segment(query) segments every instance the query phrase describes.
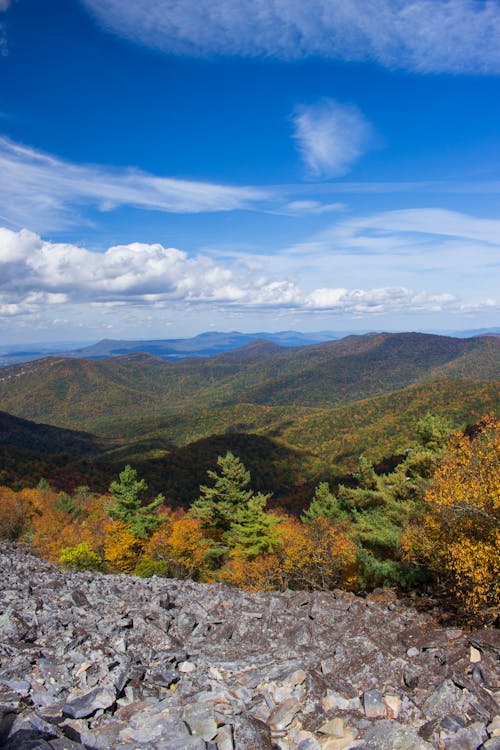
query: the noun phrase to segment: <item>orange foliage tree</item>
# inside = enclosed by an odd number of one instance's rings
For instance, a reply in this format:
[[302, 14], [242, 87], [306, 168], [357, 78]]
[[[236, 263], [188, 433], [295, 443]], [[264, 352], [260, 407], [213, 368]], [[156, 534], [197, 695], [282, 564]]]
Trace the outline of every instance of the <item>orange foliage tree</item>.
[[283, 588], [283, 575], [278, 554], [262, 554], [250, 559], [242, 550], [234, 549], [225, 564], [218, 573], [217, 580], [224, 583], [253, 591]]
[[278, 527], [279, 543], [272, 553], [260, 555], [250, 559], [240, 550], [236, 549], [231, 552], [229, 559], [218, 576], [219, 580], [253, 590], [275, 588], [283, 590], [289, 587], [327, 590], [336, 586], [353, 586], [356, 581], [357, 546], [351, 538], [345, 525], [337, 524], [326, 518], [318, 518], [314, 523], [304, 524], [290, 517], [282, 516]]
[[466, 610], [476, 612], [486, 607], [497, 607], [500, 602], [500, 421], [492, 417], [483, 419], [472, 436], [460, 434], [454, 436], [450, 442], [445, 460], [435, 474], [425, 496], [426, 512], [423, 522], [419, 527], [411, 527], [403, 534], [402, 545], [407, 557], [423, 562], [451, 589]]
[[327, 590], [337, 586], [351, 586], [355, 584], [356, 574], [357, 546], [349, 535], [347, 525], [335, 523], [329, 519], [320, 517], [314, 523], [302, 524], [290, 519], [283, 527], [282, 545], [279, 552], [284, 580], [294, 587]]
[[28, 497], [26, 497], [25, 491], [16, 492], [7, 487], [0, 486], [0, 539], [11, 540], [11, 541], [19, 539], [28, 530], [32, 513], [32, 505]]
[[147, 544], [145, 551], [146, 556], [156, 561], [164, 561], [168, 563], [169, 574], [178, 578], [204, 578], [208, 573], [206, 554], [212, 543], [205, 536], [200, 521], [181, 512], [169, 520], [152, 535]]

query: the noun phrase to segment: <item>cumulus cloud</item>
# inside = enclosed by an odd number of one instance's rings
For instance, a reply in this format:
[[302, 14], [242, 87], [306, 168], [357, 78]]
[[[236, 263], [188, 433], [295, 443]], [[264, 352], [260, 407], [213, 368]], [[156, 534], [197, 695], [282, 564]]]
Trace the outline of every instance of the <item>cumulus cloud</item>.
[[319, 58], [346, 61], [373, 61], [393, 69], [401, 68], [422, 73], [440, 72], [500, 74], [500, 8], [497, 0], [348, 0], [259, 0], [151, 0], [82, 0], [83, 4], [105, 28], [142, 44], [174, 54], [210, 57], [220, 55], [290, 59]]
[[317, 104], [298, 108], [293, 119], [294, 125], [294, 136], [301, 154], [312, 176], [317, 177], [333, 177], [345, 174], [350, 170], [351, 166], [366, 150], [372, 137], [372, 128], [359, 110], [351, 105], [342, 104], [331, 99], [326, 98]]
[[292, 282], [272, 280], [244, 269], [233, 269], [216, 263], [206, 256], [189, 257], [186, 253], [175, 248], [166, 248], [159, 244], [134, 243], [110, 247], [105, 253], [98, 253], [72, 244], [47, 242], [28, 230], [14, 231], [0, 227], [0, 301], [5, 314], [32, 311], [38, 302], [39, 306], [65, 303], [111, 305], [124, 304], [142, 306], [161, 307], [173, 302], [189, 304], [213, 304], [248, 307], [276, 307], [296, 303], [299, 298], [298, 290]]
[[[273, 278], [241, 263], [217, 262], [205, 255], [191, 256], [181, 250], [156, 244], [133, 243], [111, 247], [102, 254], [68, 243], [52, 243], [27, 230], [16, 232], [0, 227], [0, 318], [17, 318], [56, 308], [64, 313], [73, 308], [93, 306], [103, 310], [118, 308], [159, 310], [173, 308], [194, 309], [207, 308], [230, 311], [292, 311], [306, 313], [348, 314], [358, 316], [399, 312], [429, 312], [471, 309], [470, 304], [449, 293], [431, 293], [398, 286], [363, 289], [324, 287], [306, 293], [291, 279]], [[494, 301], [488, 300], [482, 306], [497, 305]]]
[[22, 145], [0, 136], [0, 217], [11, 224], [21, 226], [28, 223], [42, 230], [82, 222], [78, 211], [84, 205], [108, 211], [120, 206], [131, 206], [144, 209], [168, 212], [187, 213], [226, 211], [253, 207], [269, 195], [263, 188], [232, 186], [162, 177], [132, 169], [118, 170], [96, 165], [77, 165]]
[[317, 310], [341, 311], [359, 315], [378, 313], [419, 312], [439, 312], [451, 308], [459, 308], [461, 303], [455, 295], [444, 293], [435, 295], [424, 292], [417, 292], [404, 287], [387, 287], [368, 290], [357, 289], [349, 290], [344, 288], [332, 289], [325, 288], [316, 290], [309, 295], [305, 301], [307, 305]]

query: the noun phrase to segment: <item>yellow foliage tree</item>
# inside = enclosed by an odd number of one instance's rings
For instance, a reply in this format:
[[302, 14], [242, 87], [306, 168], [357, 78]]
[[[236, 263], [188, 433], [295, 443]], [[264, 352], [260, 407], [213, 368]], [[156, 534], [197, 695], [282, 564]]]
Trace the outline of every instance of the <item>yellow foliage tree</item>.
[[171, 576], [179, 578], [203, 578], [208, 572], [206, 562], [206, 553], [212, 543], [205, 537], [200, 521], [180, 513], [163, 524], [151, 537], [147, 544], [145, 551], [146, 556], [157, 561], [167, 561]]
[[251, 559], [242, 550], [234, 549], [226, 563], [217, 576], [218, 581], [251, 591], [268, 590], [282, 587], [282, 571], [280, 567], [280, 560], [276, 554], [263, 554]]
[[297, 587], [327, 590], [337, 586], [351, 587], [356, 581], [357, 546], [349, 536], [347, 527], [342, 524], [336, 524], [328, 518], [318, 518], [313, 523], [302, 524], [290, 519], [282, 526], [282, 545], [279, 553], [282, 563], [284, 578], [289, 584]]
[[280, 541], [273, 553], [260, 555], [252, 559], [248, 559], [241, 550], [236, 549], [231, 552], [229, 559], [219, 575], [219, 580], [253, 590], [276, 588], [283, 590], [288, 587], [327, 590], [336, 586], [352, 587], [356, 581], [356, 569], [357, 547], [350, 537], [347, 528], [326, 518], [319, 518], [309, 524], [303, 524], [294, 518], [282, 516], [277, 530]]
[[122, 521], [116, 520], [108, 523], [105, 529], [105, 534], [104, 557], [112, 572], [128, 573], [132, 574], [144, 549], [144, 542], [132, 533], [129, 526]]
[[482, 420], [474, 434], [470, 436], [459, 434], [452, 438], [443, 464], [437, 470], [425, 496], [426, 512], [423, 522], [419, 527], [410, 527], [402, 536], [402, 546], [407, 558], [422, 561], [446, 583], [467, 611], [476, 612], [485, 607], [498, 607], [500, 600], [500, 421], [492, 416]]

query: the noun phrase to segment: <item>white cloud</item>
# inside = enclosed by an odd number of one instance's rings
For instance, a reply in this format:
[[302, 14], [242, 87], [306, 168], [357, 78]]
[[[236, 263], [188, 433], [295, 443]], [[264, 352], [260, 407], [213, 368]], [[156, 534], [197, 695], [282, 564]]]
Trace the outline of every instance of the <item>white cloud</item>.
[[124, 0], [81, 0], [100, 23], [110, 30], [140, 43], [174, 54], [202, 56], [229, 55], [299, 59], [308, 57], [352, 61], [374, 61], [393, 69], [401, 68], [424, 73], [435, 72], [500, 73], [500, 8], [497, 0], [348, 0], [217, 0]]
[[9, 7], [11, 4], [11, 0], [0, 0], [0, 11], [6, 11]]
[[402, 232], [465, 238], [498, 246], [500, 242], [500, 220], [479, 218], [451, 210], [428, 208], [421, 209], [410, 209], [385, 212], [365, 219], [359, 223], [365, 227], [379, 230], [385, 233], [393, 233]]
[[274, 212], [292, 216], [320, 215], [327, 213], [338, 212], [346, 210], [347, 206], [343, 203], [339, 202], [329, 203], [321, 203], [320, 201], [312, 200], [295, 200], [287, 203], [280, 209], [279, 209]]
[[84, 322], [90, 305], [106, 314], [116, 311], [128, 314], [132, 309], [166, 310], [176, 308], [187, 310], [203, 308], [230, 312], [273, 311], [277, 313], [286, 310], [308, 314], [329, 312], [336, 315], [369, 316], [374, 314], [452, 311], [479, 309], [496, 309], [497, 303], [489, 298], [483, 301], [461, 300], [457, 295], [446, 292], [417, 291], [397, 285], [355, 289], [322, 286], [307, 293], [292, 279], [274, 278], [242, 263], [217, 262], [203, 255], [193, 257], [178, 249], [155, 244], [134, 243], [110, 247], [105, 253], [98, 253], [72, 244], [47, 242], [28, 230], [17, 232], [0, 227], [0, 318], [25, 318], [57, 308], [67, 321], [73, 314], [75, 322]]
[[117, 170], [102, 166], [74, 164], [19, 144], [0, 136], [0, 216], [4, 221], [17, 226], [28, 224], [42, 231], [81, 222], [79, 211], [83, 205], [110, 211], [117, 206], [128, 206], [157, 211], [184, 213], [227, 211], [252, 207], [269, 196], [264, 189], [224, 185], [160, 177], [133, 169]]
[[293, 119], [295, 128], [294, 136], [302, 156], [312, 176], [317, 177], [333, 177], [345, 174], [350, 170], [351, 166], [366, 150], [372, 137], [372, 128], [359, 110], [351, 105], [342, 104], [331, 99], [326, 98], [317, 104], [298, 108]]
[[306, 298], [306, 304], [317, 310], [327, 310], [360, 315], [378, 313], [418, 312], [440, 312], [451, 307], [456, 309], [461, 307], [460, 301], [453, 295], [446, 293], [435, 295], [424, 292], [416, 292], [410, 289], [402, 287], [387, 287], [368, 290], [357, 289], [349, 290], [344, 288], [332, 289], [317, 289]]
[[0, 227], [0, 303], [14, 314], [25, 311], [31, 311], [39, 298], [40, 306], [67, 303], [96, 303], [102, 305], [124, 304], [157, 307], [176, 302], [191, 304], [209, 303], [247, 307], [275, 307], [296, 303], [299, 298], [298, 290], [292, 282], [270, 280], [246, 269], [224, 267], [205, 256], [190, 257], [183, 251], [158, 244], [133, 243], [111, 247], [103, 254], [70, 244], [45, 242], [37, 235], [27, 230], [16, 232]]
[[484, 259], [492, 263], [500, 257], [500, 220], [482, 218], [444, 209], [419, 208], [389, 211], [361, 217], [352, 217], [336, 222], [307, 240], [287, 249], [287, 253], [301, 257], [318, 253], [340, 254], [347, 253], [365, 256], [384, 256], [392, 259], [396, 256], [407, 256], [416, 268], [429, 262], [429, 256], [433, 256], [436, 261], [450, 263], [450, 270], [458, 265], [452, 261], [452, 254], [458, 252], [468, 253], [468, 266], [472, 267]]

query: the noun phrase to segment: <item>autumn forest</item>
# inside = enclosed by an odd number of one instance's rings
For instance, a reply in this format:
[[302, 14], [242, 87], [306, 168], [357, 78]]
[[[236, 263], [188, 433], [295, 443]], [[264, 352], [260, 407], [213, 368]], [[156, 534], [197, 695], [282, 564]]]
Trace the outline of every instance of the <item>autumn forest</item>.
[[0, 537], [28, 543], [49, 560], [77, 569], [184, 578], [233, 585], [251, 589], [347, 589], [359, 592], [384, 586], [443, 597], [460, 611], [491, 622], [500, 597], [500, 423], [498, 419], [499, 340], [495, 336], [464, 340], [418, 334], [376, 334], [310, 346], [285, 348], [261, 342], [213, 357], [167, 362], [145, 354], [89, 359], [52, 358], [0, 369]]

